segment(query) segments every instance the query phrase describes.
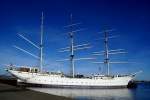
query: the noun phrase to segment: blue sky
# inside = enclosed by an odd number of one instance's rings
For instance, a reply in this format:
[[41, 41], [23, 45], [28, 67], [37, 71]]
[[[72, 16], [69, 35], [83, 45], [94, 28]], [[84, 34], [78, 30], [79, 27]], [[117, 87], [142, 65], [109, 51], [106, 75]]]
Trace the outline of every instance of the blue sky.
[[[99, 51], [103, 50], [103, 41], [101, 40], [96, 41], [96, 39], [101, 38], [103, 34], [99, 34], [96, 32], [102, 31], [106, 25], [111, 28], [116, 30], [109, 34], [119, 35], [119, 37], [110, 40], [109, 49], [115, 49], [119, 48], [124, 49], [129, 53], [126, 54], [109, 56], [112, 61], [121, 61], [138, 62], [135, 63], [111, 65], [111, 74], [125, 73], [123, 74], [133, 73], [140, 70], [143, 70], [143, 73], [138, 75], [136, 79], [146, 80], [150, 80], [150, 66], [150, 50], [149, 42], [150, 36], [150, 12], [149, 14], [150, 6], [150, 2], [147, 0], [83, 0], [17, 0], [1, 0], [0, 3], [0, 41], [0, 62], [1, 66], [0, 69], [0, 73], [3, 74], [4, 72], [4, 68], [3, 64], [12, 63], [18, 65], [37, 65], [40, 63], [31, 56], [23, 53], [19, 51], [12, 47], [12, 45], [16, 45], [34, 53], [38, 55], [38, 50], [17, 36], [17, 33], [21, 33], [28, 38], [34, 42], [38, 44], [39, 43], [40, 23], [41, 12], [44, 11], [44, 47], [45, 45], [44, 53], [45, 65], [44, 69], [54, 71], [60, 70], [66, 73], [69, 71], [69, 62], [61, 63], [56, 62], [56, 60], [61, 59], [67, 58], [69, 55], [69, 53], [61, 53], [57, 52], [60, 48], [65, 47], [69, 45], [69, 39], [66, 33], [68, 30], [62, 27], [69, 24], [69, 17], [71, 12], [73, 15], [73, 23], [79, 22], [83, 23], [77, 27], [80, 28], [86, 28], [86, 30], [79, 32], [75, 34], [75, 44], [89, 43], [93, 46], [91, 49], [85, 50], [75, 51], [75, 58], [82, 57], [92, 57], [91, 53], [95, 51]], [[74, 63], [76, 67], [75, 69], [76, 73], [82, 73], [86, 74], [97, 73], [101, 72], [104, 73], [105, 67], [91, 63], [91, 61], [82, 61]], [[103, 67], [101, 71], [98, 70], [99, 66]], [[98, 57], [99, 61], [103, 60], [102, 57]]]

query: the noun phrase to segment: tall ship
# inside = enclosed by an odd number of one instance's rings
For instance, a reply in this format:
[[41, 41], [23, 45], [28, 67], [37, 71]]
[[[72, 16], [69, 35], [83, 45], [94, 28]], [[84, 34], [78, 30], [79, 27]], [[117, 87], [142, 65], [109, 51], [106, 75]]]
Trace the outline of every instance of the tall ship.
[[[93, 61], [93, 63], [103, 64], [106, 65], [107, 69], [107, 74], [102, 74], [104, 75], [98, 74], [93, 74], [89, 76], [80, 75], [75, 73], [74, 68], [75, 67], [74, 64], [76, 60], [94, 60], [96, 58], [74, 58], [74, 51], [77, 50], [87, 48], [89, 48], [88, 44], [74, 45], [74, 33], [80, 30], [76, 30], [74, 31], [72, 27], [77, 24], [72, 23], [69, 25], [66, 27], [68, 27], [72, 30], [69, 32], [68, 32], [70, 39], [70, 46], [61, 49], [61, 52], [69, 51], [70, 52], [69, 59], [59, 60], [57, 61], [70, 61], [70, 69], [71, 67], [70, 75], [63, 74], [62, 72], [44, 72], [43, 69], [43, 14], [42, 12], [41, 23], [41, 29], [40, 44], [38, 45], [35, 44], [31, 41], [25, 37], [21, 34], [19, 34], [20, 37], [27, 41], [32, 45], [36, 47], [36, 48], [40, 50], [40, 56], [33, 55], [33, 54], [17, 46], [14, 46], [15, 48], [24, 52], [36, 58], [40, 61], [40, 68], [31, 67], [23, 66], [16, 67], [12, 65], [9, 65], [8, 69], [7, 67], [7, 72], [8, 72], [12, 75], [17, 78], [17, 81], [25, 84], [31, 86], [55, 87], [68, 88], [126, 88], [129, 84], [134, 78], [137, 73], [126, 75], [112, 75], [110, 74], [110, 70], [109, 68], [111, 63], [128, 63], [126, 62], [111, 62], [109, 58], [110, 53], [111, 54], [124, 53], [121, 49], [111, 50], [108, 49], [108, 38], [109, 40], [108, 34], [110, 30], [103, 31], [104, 35], [104, 44], [105, 46], [104, 51], [98, 52], [94, 52], [93, 55], [104, 55], [104, 61], [102, 62], [95, 62]], [[72, 16], [71, 15], [71, 20], [72, 20]]]

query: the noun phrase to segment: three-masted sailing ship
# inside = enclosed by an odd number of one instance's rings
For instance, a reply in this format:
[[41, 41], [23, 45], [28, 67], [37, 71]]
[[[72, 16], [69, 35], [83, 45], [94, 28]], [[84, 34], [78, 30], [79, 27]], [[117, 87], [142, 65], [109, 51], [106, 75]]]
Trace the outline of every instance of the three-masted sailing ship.
[[[40, 45], [37, 45], [25, 37], [23, 35], [19, 34], [20, 37], [27, 41], [34, 46], [40, 50], [40, 57], [36, 56], [29, 52], [17, 46], [14, 46], [14, 47], [39, 59], [40, 63], [40, 69], [38, 68], [29, 67], [21, 66], [19, 68], [15, 68], [11, 66], [7, 69], [7, 71], [18, 79], [18, 82], [23, 82], [21, 83], [27, 84], [31, 86], [39, 86], [58, 87], [63, 87], [68, 88], [66, 87], [73, 88], [113, 88], [127, 87], [130, 82], [132, 81], [136, 74], [124, 75], [110, 75], [110, 72], [109, 67], [111, 63], [127, 63], [125, 62], [111, 62], [108, 55], [118, 53], [124, 53], [120, 50], [108, 50], [108, 39], [109, 39], [108, 35], [109, 31], [104, 31], [104, 42], [105, 47], [104, 51], [100, 52], [94, 52], [94, 55], [104, 55], [105, 58], [103, 62], [93, 62], [96, 63], [102, 63], [106, 65], [107, 67], [107, 74], [105, 75], [96, 74], [89, 77], [85, 77], [84, 75], [79, 75], [75, 74], [74, 68], [74, 64], [76, 60], [85, 60], [94, 59], [92, 58], [75, 58], [74, 55], [74, 51], [80, 49], [89, 48], [88, 44], [74, 45], [74, 33], [78, 31], [79, 30], [75, 31], [71, 30], [69, 33], [70, 41], [70, 46], [65, 48], [62, 48], [60, 52], [69, 51], [70, 53], [69, 59], [59, 60], [57, 61], [70, 61], [70, 65], [71, 69], [70, 75], [66, 75], [60, 72], [51, 72], [47, 73], [42, 70], [43, 68], [43, 14], [42, 12], [41, 25], [41, 38]], [[72, 26], [77, 25], [72, 23], [66, 27], [70, 27], [72, 30]]]

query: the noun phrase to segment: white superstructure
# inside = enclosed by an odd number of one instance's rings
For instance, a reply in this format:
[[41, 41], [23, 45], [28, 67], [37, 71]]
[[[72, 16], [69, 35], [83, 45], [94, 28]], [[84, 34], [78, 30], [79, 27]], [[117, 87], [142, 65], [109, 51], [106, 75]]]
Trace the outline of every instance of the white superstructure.
[[[18, 35], [40, 50], [40, 57], [36, 56], [29, 52], [16, 46], [14, 47], [40, 60], [40, 70], [37, 68], [26, 67], [14, 68], [11, 66], [6, 70], [10, 73], [17, 78], [19, 82], [22, 82], [26, 84], [32, 85], [36, 85], [54, 87], [64, 87], [83, 88], [91, 88], [116, 87], [127, 87], [127, 86], [132, 79], [134, 78], [135, 74], [131, 75], [110, 75], [109, 64], [114, 63], [127, 63], [125, 62], [110, 62], [108, 56], [109, 54], [124, 53], [120, 49], [118, 50], [108, 50], [108, 31], [104, 31], [105, 34], [104, 35], [105, 50], [101, 52], [95, 52], [94, 55], [104, 55], [105, 57], [104, 62], [93, 62], [96, 63], [103, 63], [107, 66], [108, 72], [107, 70], [107, 75], [92, 75], [88, 77], [84, 77], [83, 75], [76, 75], [74, 69], [74, 61], [77, 60], [94, 59], [92, 58], [80, 58], [74, 59], [74, 50], [89, 48], [88, 44], [83, 44], [74, 46], [73, 34], [77, 31], [70, 30], [72, 31], [70, 32], [69, 33], [69, 34], [71, 42], [70, 46], [66, 48], [63, 48], [61, 52], [68, 51], [70, 51], [70, 59], [60, 60], [58, 61], [63, 61], [70, 60], [71, 72], [69, 76], [62, 74], [64, 73], [58, 72], [43, 72], [42, 69], [43, 65], [42, 62], [43, 58], [42, 60], [43, 54], [42, 56], [43, 50], [43, 14], [42, 12], [41, 31], [41, 41], [39, 46], [36, 45], [32, 42], [23, 36], [22, 35]], [[71, 29], [74, 24], [71, 21], [71, 25], [68, 25]], [[72, 20], [72, 16], [71, 14], [71, 18]]]

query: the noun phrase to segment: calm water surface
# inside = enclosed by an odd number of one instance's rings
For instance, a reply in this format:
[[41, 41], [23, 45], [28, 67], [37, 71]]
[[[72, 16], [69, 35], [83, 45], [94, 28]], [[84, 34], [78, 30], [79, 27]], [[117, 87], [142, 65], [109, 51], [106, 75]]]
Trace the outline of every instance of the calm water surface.
[[33, 90], [42, 92], [51, 94], [55, 95], [68, 97], [73, 98], [76, 100], [150, 100], [150, 83], [139, 83], [137, 88], [135, 89], [66, 89], [50, 88], [29, 88]]

